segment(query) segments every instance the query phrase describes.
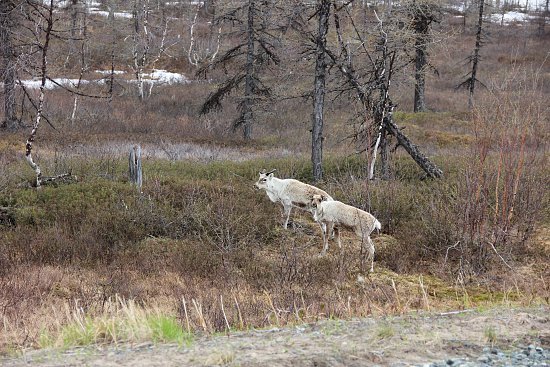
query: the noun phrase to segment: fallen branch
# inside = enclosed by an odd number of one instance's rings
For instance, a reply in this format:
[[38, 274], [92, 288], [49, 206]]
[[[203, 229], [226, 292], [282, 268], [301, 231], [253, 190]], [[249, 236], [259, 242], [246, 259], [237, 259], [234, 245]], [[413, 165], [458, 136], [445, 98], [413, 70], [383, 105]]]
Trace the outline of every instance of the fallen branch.
[[72, 175], [69, 171], [68, 173], [65, 173], [54, 176], [47, 177], [43, 177], [41, 183], [42, 185], [46, 185], [51, 184], [57, 181], [69, 182], [73, 182], [77, 180], [77, 177]]
[[442, 177], [443, 173], [438, 167], [425, 156], [421, 153], [417, 146], [410, 141], [407, 136], [402, 133], [399, 128], [391, 119], [386, 120], [386, 127], [389, 132], [397, 138], [398, 142], [407, 152], [420, 167], [426, 172], [428, 176], [434, 178], [438, 178]]

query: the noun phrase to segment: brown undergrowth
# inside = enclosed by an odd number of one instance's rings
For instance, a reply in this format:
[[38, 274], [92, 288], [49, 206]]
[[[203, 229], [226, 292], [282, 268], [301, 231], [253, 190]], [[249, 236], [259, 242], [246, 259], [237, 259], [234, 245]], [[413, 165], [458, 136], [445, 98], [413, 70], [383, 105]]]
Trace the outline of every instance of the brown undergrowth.
[[[440, 60], [442, 78], [428, 80], [428, 103], [443, 113], [395, 113], [396, 120], [445, 172], [443, 180], [427, 180], [406, 154], [396, 147], [391, 159], [392, 177], [387, 181], [367, 181], [364, 157], [351, 155], [346, 104], [332, 106], [327, 112], [325, 181], [318, 184], [338, 199], [374, 213], [384, 227], [374, 238], [376, 248], [375, 273], [363, 272], [358, 240], [346, 232], [342, 251], [333, 242], [326, 257], [317, 256], [322, 247], [319, 229], [306, 212], [295, 213], [291, 230], [282, 230], [281, 209], [251, 187], [260, 169], [278, 168], [277, 175], [311, 182], [311, 167], [307, 158], [309, 111], [298, 98], [287, 100], [256, 126], [257, 140], [249, 145], [234, 138], [227, 129], [232, 109], [205, 117], [197, 117], [198, 106], [209, 90], [201, 83], [159, 88], [141, 104], [130, 91], [118, 94], [109, 106], [98, 100], [82, 100], [75, 121], [66, 118], [73, 99], [56, 90], [47, 95], [55, 130], [43, 126], [35, 145], [36, 158], [49, 175], [70, 171], [79, 178], [75, 184], [30, 189], [32, 174], [23, 160], [24, 131], [0, 139], [0, 352], [26, 347], [67, 346], [82, 343], [113, 343], [154, 338], [158, 316], [173, 317], [183, 333], [212, 333], [315, 321], [319, 319], [407, 313], [417, 310], [448, 310], [499, 305], [530, 305], [549, 302], [550, 286], [548, 160], [548, 73], [533, 84], [526, 75], [489, 82], [490, 90], [477, 90], [478, 105], [472, 113], [465, 111], [465, 97], [451, 88], [461, 65]], [[143, 196], [128, 184], [126, 153], [119, 145], [139, 141], [160, 152], [144, 157]], [[467, 34], [447, 56], [458, 61], [471, 39]], [[401, 110], [410, 105], [411, 87], [395, 91]], [[492, 68], [505, 51], [488, 53], [481, 68]], [[502, 48], [522, 43], [508, 32], [499, 39], [506, 42]], [[503, 75], [518, 60], [500, 59]], [[543, 58], [538, 55], [534, 64], [542, 70]]]

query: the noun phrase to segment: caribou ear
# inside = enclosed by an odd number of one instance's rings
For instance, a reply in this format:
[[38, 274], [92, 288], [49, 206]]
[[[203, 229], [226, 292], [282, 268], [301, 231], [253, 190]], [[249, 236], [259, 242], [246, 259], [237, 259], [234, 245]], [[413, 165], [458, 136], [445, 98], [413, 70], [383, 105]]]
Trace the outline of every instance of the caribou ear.
[[262, 169], [260, 172], [260, 174], [265, 174], [266, 173], [266, 169]]

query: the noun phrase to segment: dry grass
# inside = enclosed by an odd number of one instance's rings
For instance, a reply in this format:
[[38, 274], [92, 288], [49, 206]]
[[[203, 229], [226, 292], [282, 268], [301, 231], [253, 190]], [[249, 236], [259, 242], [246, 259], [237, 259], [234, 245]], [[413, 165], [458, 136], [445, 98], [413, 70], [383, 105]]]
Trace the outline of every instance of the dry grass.
[[[210, 87], [201, 83], [155, 88], [145, 103], [138, 103], [132, 90], [121, 87], [110, 106], [101, 100], [82, 100], [76, 121], [68, 119], [72, 99], [60, 90], [47, 94], [48, 112], [58, 132], [44, 125], [35, 146], [38, 160], [48, 176], [71, 169], [80, 182], [37, 190], [26, 187], [33, 175], [23, 161], [23, 145], [27, 130], [0, 138], [0, 206], [13, 208], [9, 214], [0, 213], [0, 349], [134, 341], [148, 339], [186, 341], [188, 333], [210, 333], [311, 322], [321, 319], [398, 314], [419, 310], [448, 310], [499, 305], [531, 305], [550, 301], [548, 229], [550, 195], [546, 187], [548, 150], [548, 66], [544, 63], [548, 40], [517, 35], [514, 29], [504, 28], [485, 46], [480, 76], [486, 82], [490, 71], [498, 69], [487, 90], [478, 89], [478, 105], [474, 113], [466, 112], [467, 96], [452, 89], [466, 69], [459, 61], [473, 45], [472, 34], [451, 33], [449, 40], [434, 47], [433, 56], [441, 77], [428, 80], [428, 106], [437, 112], [410, 114], [412, 87], [410, 77], [398, 79], [394, 97], [400, 110], [395, 117], [406, 133], [446, 171], [443, 181], [422, 180], [422, 173], [400, 149], [391, 157], [392, 181], [366, 181], [364, 157], [353, 156], [349, 141], [351, 112], [344, 101], [331, 102], [327, 112], [325, 181], [319, 184], [336, 198], [374, 213], [383, 224], [383, 233], [375, 238], [376, 254], [375, 273], [367, 277], [362, 271], [357, 240], [345, 233], [342, 252], [332, 243], [327, 257], [317, 257], [322, 245], [318, 228], [306, 213], [296, 213], [292, 231], [281, 229], [280, 209], [251, 187], [261, 168], [277, 168], [280, 176], [310, 181], [312, 171], [308, 160], [310, 112], [308, 99], [288, 99], [261, 112], [261, 124], [255, 127], [256, 141], [247, 145], [228, 131], [234, 99], [223, 112], [198, 118], [197, 109]], [[144, 146], [144, 196], [137, 195], [126, 179], [126, 150], [136, 141]], [[298, 73], [281, 81], [278, 89], [297, 93], [311, 84], [310, 75]], [[231, 354], [222, 354], [214, 363], [232, 360]], [[391, 337], [392, 330], [379, 330], [379, 338]], [[166, 335], [159, 338], [160, 325], [166, 325]], [[524, 55], [512, 52], [521, 46], [527, 51]], [[186, 64], [178, 58], [167, 63]], [[529, 74], [539, 77], [534, 84]]]

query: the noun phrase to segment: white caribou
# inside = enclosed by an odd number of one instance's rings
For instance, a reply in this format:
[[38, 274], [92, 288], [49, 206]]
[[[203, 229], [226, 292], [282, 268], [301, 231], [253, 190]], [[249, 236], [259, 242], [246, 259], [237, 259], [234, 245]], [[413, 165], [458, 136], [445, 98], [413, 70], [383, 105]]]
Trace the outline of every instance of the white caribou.
[[[366, 242], [368, 245], [369, 256], [371, 260], [371, 273], [373, 270], [373, 265], [375, 249], [370, 236], [374, 229], [381, 230], [381, 224], [372, 214], [349, 205], [343, 203], [339, 201], [326, 201], [322, 195], [314, 195], [311, 199], [311, 205], [313, 209], [314, 220], [330, 228], [336, 226], [338, 230], [338, 245], [341, 247], [340, 233], [341, 227], [348, 227], [352, 229], [361, 240], [362, 245]], [[325, 254], [328, 249], [328, 238], [324, 235], [324, 246], [321, 255]]]
[[[317, 195], [325, 200], [333, 200], [331, 196], [324, 191], [316, 187], [299, 181], [294, 179], [279, 179], [273, 175], [274, 170], [267, 172], [264, 170], [259, 173], [259, 179], [254, 185], [256, 189], [261, 189], [265, 190], [269, 198], [273, 202], [280, 202], [283, 206], [286, 217], [283, 228], [287, 228], [292, 208], [295, 207], [310, 211], [313, 215], [313, 210], [311, 203], [313, 196]], [[324, 238], [327, 229], [321, 224]]]

